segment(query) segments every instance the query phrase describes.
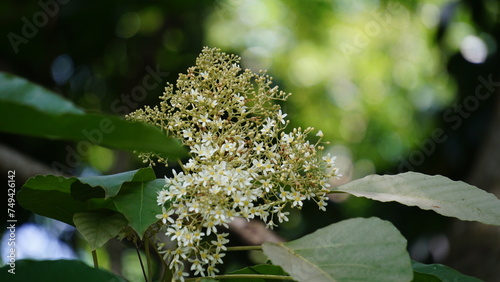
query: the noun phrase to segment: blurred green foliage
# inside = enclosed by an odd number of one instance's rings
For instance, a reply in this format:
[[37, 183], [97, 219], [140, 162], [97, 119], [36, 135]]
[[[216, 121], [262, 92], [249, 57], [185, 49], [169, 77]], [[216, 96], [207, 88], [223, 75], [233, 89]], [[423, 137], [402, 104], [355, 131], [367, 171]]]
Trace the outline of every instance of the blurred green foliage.
[[350, 160], [346, 168], [353, 162], [355, 175], [359, 176], [390, 168], [433, 129], [433, 120], [437, 112], [452, 101], [454, 85], [440, 60], [439, 48], [430, 40], [439, 20], [439, 6], [446, 1], [427, 1], [412, 9], [398, 2], [389, 2], [385, 7], [374, 1], [310, 1], [306, 4], [299, 1], [227, 1], [209, 17], [208, 43], [242, 54], [244, 64], [254, 70], [267, 69], [281, 81], [287, 91], [293, 93], [290, 99], [294, 125], [313, 126], [323, 130], [327, 140], [345, 147]]

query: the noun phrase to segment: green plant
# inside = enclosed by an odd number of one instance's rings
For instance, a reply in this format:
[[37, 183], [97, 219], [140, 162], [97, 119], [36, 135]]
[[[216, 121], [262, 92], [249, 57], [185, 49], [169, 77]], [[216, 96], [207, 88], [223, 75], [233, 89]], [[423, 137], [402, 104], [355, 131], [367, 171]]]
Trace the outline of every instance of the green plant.
[[[452, 280], [477, 281], [441, 265], [426, 266], [410, 260], [406, 247], [406, 240], [391, 223], [377, 218], [354, 218], [330, 225], [304, 237], [287, 243], [268, 243], [250, 248], [263, 250], [270, 260], [269, 264], [254, 266], [229, 274], [218, 274], [217, 264], [223, 263], [224, 251], [244, 250], [250, 247], [226, 247], [227, 235], [218, 227], [226, 225], [235, 217], [260, 218], [271, 228], [278, 222], [287, 221], [285, 206], [301, 209], [304, 200], [314, 200], [324, 211], [328, 193], [344, 193], [385, 202], [392, 201], [433, 211], [446, 216], [500, 226], [500, 202], [495, 196], [463, 182], [411, 172], [388, 176], [371, 175], [335, 188], [329, 188], [328, 179], [339, 176], [332, 155], [322, 155], [321, 130], [317, 134], [319, 141], [311, 144], [307, 136], [313, 129], [294, 129], [286, 134], [286, 116], [273, 100], [285, 100], [288, 95], [271, 86], [271, 80], [265, 73], [255, 74], [239, 67], [239, 58], [206, 47], [193, 67], [179, 77], [176, 88], [168, 85], [159, 107], [147, 107], [128, 116], [129, 121], [110, 116], [86, 113], [62, 98], [24, 80], [6, 74], [2, 75], [0, 111], [4, 117], [23, 112], [17, 124], [0, 123], [0, 130], [5, 132], [92, 142], [115, 148], [138, 151], [141, 158], [151, 165], [137, 170], [99, 177], [69, 177], [49, 175], [36, 176], [27, 181], [18, 194], [18, 201], [25, 208], [39, 214], [65, 222], [76, 227], [94, 251], [116, 236], [146, 250], [147, 260], [143, 270], [146, 281], [151, 281], [153, 277], [151, 262], [154, 256], [160, 257], [165, 270], [160, 280], [202, 280], [202, 278], [185, 278], [190, 270], [196, 275], [209, 276], [213, 279], [277, 279], [307, 281], [442, 281]], [[188, 155], [180, 140], [189, 148], [190, 158], [172, 178], [157, 179], [151, 166]], [[170, 242], [158, 238], [156, 234], [166, 234]]]

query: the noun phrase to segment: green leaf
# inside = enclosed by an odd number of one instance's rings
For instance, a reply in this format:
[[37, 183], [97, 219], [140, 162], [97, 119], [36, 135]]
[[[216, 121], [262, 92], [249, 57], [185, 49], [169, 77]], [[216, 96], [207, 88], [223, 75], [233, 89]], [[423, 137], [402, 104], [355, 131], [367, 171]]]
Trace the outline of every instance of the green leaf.
[[415, 272], [414, 271], [413, 276], [414, 274], [412, 282], [442, 282], [441, 279], [440, 279], [435, 276], [427, 274], [419, 273], [420, 272]]
[[[283, 271], [283, 269], [279, 266], [275, 265], [263, 264], [251, 266], [229, 273], [229, 275], [248, 274], [254, 274], [273, 275], [277, 275], [287, 277], [289, 277], [287, 273]], [[275, 279], [247, 278], [245, 278], [245, 281], [254, 282], [271, 282], [276, 281], [276, 277]], [[242, 281], [241, 278], [227, 278], [222, 281], [227, 282], [238, 282]]]
[[[131, 227], [141, 236], [150, 225], [157, 221], [156, 215], [161, 213], [161, 207], [157, 205], [157, 192], [162, 189], [165, 184], [164, 179], [155, 179], [153, 168], [143, 168], [138, 170], [107, 176], [78, 178], [47, 175], [48, 176], [37, 176], [28, 180], [18, 194], [18, 200], [21, 206], [38, 214], [58, 220], [76, 226], [75, 214], [101, 209], [116, 210], [123, 214], [130, 223]], [[97, 247], [100, 242], [96, 238], [88, 239]], [[104, 200], [105, 196], [110, 198]]]
[[75, 106], [72, 102], [65, 99], [59, 95], [36, 84], [30, 82], [24, 79], [8, 73], [0, 72], [0, 85], [1, 101], [21, 105], [25, 105], [41, 112], [50, 112], [56, 115], [67, 114], [84, 114], [83, 110]]
[[156, 215], [160, 214], [162, 211], [161, 207], [157, 204], [157, 193], [165, 186], [165, 179], [157, 179], [146, 182], [130, 182], [123, 185], [118, 195], [112, 199], [114, 202], [118, 211], [122, 213], [128, 220], [132, 228], [138, 233], [141, 238], [148, 227], [157, 221]]
[[483, 281], [473, 277], [464, 275], [457, 271], [449, 267], [439, 264], [429, 264], [431, 265], [423, 264], [412, 260], [412, 265], [414, 272], [414, 278], [413, 282], [435, 282], [433, 281], [442, 282], [448, 281], [461, 282], [480, 282]]
[[315, 232], [293, 241], [286, 243], [273, 243], [267, 242], [262, 245], [264, 253], [271, 259], [272, 263], [280, 266], [295, 279], [299, 281], [393, 281], [412, 281], [412, 272], [409, 255], [406, 250], [406, 240], [392, 224], [377, 218], [354, 218], [330, 225]]
[[395, 201], [410, 206], [417, 206], [422, 209], [431, 210], [443, 215], [458, 218], [462, 220], [473, 221], [478, 221], [487, 224], [496, 225], [500, 225], [500, 201], [493, 195], [461, 181], [453, 181], [445, 177], [437, 175], [433, 176], [412, 172], [408, 172], [396, 175], [370, 175], [358, 180], [353, 181], [336, 188], [335, 191], [345, 192], [359, 197], [363, 197], [384, 202]]
[[[141, 182], [148, 181], [156, 179], [154, 171], [151, 167], [147, 167], [136, 170], [110, 175], [101, 176], [83, 177], [77, 179], [81, 182], [88, 185], [94, 187], [102, 187], [105, 193], [105, 198], [113, 197], [117, 195], [123, 183], [128, 182]], [[72, 190], [73, 194], [86, 193], [79, 190], [81, 186], [77, 186], [78, 188]]]
[[121, 230], [127, 225], [128, 221], [122, 214], [110, 212], [105, 210], [98, 210], [100, 211], [83, 212], [74, 214], [73, 219], [75, 225], [78, 230], [88, 242], [91, 250], [95, 250], [103, 245], [112, 238], [116, 237]]
[[115, 116], [99, 114], [86, 113], [81, 109], [51, 91], [18, 77], [0, 72], [0, 120], [10, 120], [10, 122], [0, 122], [0, 131], [17, 134], [33, 136], [87, 142], [76, 148], [81, 156], [91, 143], [118, 149], [133, 151], [153, 151], [165, 157], [182, 157], [187, 155], [187, 150], [181, 146], [180, 141], [167, 137], [160, 129], [147, 124], [127, 121]]
[[88, 210], [88, 202], [76, 199], [70, 193], [71, 185], [76, 179], [68, 179], [65, 181], [60, 182], [61, 177], [50, 175], [41, 175], [29, 179], [20, 190], [17, 195], [17, 199], [22, 207], [35, 213], [64, 222], [73, 226], [73, 215], [78, 212], [82, 212]]
[[14, 274], [9, 273], [10, 268], [9, 263], [0, 268], [0, 281], [21, 282], [31, 281], [44, 282], [64, 281], [79, 282], [97, 281], [118, 282], [125, 282], [126, 280], [121, 277], [102, 269], [97, 269], [89, 266], [81, 261], [75, 260], [60, 260], [40, 261], [25, 259], [27, 260], [16, 260], [15, 265]]
[[24, 208], [40, 215], [52, 218], [73, 225], [73, 214], [98, 209], [105, 209], [116, 210], [113, 201], [98, 198], [113, 197], [118, 193], [123, 183], [134, 181], [147, 181], [155, 178], [153, 169], [149, 167], [113, 175], [94, 177], [84, 177], [80, 178], [49, 175], [40, 175], [29, 179], [20, 190], [17, 196], [20, 205]]

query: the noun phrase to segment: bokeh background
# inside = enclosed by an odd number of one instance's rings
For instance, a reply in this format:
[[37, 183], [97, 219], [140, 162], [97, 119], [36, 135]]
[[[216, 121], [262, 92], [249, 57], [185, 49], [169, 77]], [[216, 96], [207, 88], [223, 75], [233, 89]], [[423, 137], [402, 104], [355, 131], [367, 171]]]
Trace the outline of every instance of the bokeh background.
[[[330, 144], [327, 150], [338, 156], [338, 164], [344, 176], [334, 184], [338, 185], [373, 173], [385, 174], [412, 171], [443, 175], [475, 185], [500, 197], [500, 69], [498, 45], [500, 41], [500, 2], [492, 0], [450, 1], [446, 0], [406, 1], [291, 0], [143, 1], [131, 0], [123, 1], [44, 0], [38, 1], [0, 1], [0, 70], [15, 74], [55, 91], [88, 111], [123, 115], [143, 106], [157, 104], [165, 82], [175, 83], [177, 75], [192, 65], [204, 45], [241, 55], [243, 66], [256, 71], [266, 68], [280, 88], [294, 94], [283, 106], [291, 121], [290, 128], [311, 126], [322, 130]], [[290, 221], [277, 229], [277, 235], [287, 240], [297, 238], [329, 224], [357, 216], [376, 216], [392, 221], [408, 240], [408, 248], [413, 259], [426, 263], [442, 263], [487, 281], [500, 281], [500, 229], [473, 223], [463, 223], [428, 212], [392, 203], [379, 204], [369, 200], [343, 197], [333, 199], [326, 212], [319, 212], [312, 204], [301, 211], [291, 211]], [[22, 245], [17, 258], [77, 258], [91, 263], [90, 255], [79, 235], [71, 227], [33, 215], [18, 208], [24, 224], [18, 231], [18, 239]], [[5, 171], [20, 162], [18, 184], [37, 173], [51, 173], [54, 162], [65, 163], [69, 147], [75, 143], [6, 134], [0, 134], [0, 167]], [[72, 169], [71, 174], [80, 176], [116, 173], [143, 166], [133, 154], [95, 146], [84, 160]], [[141, 277], [134, 251], [122, 247], [120, 243], [112, 242], [98, 253], [103, 265], [134, 281]], [[132, 91], [152, 71], [159, 72], [161, 82], [144, 97], [133, 99]], [[227, 259], [226, 270], [233, 270], [261, 260], [257, 253], [244, 253]], [[165, 169], [157, 168], [158, 178], [167, 173]], [[2, 242], [2, 261], [7, 250]], [[232, 241], [241, 244], [236, 233]]]

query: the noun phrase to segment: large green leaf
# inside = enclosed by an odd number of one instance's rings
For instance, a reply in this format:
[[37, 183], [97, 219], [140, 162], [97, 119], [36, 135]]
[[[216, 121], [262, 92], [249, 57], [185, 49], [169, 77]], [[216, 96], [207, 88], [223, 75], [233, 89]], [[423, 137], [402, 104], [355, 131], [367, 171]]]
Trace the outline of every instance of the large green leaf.
[[[19, 203], [23, 208], [44, 216], [59, 220], [68, 224], [73, 225], [73, 214], [85, 211], [89, 209], [89, 201], [85, 201], [77, 199], [71, 195], [71, 185], [79, 179], [75, 178], [66, 178], [61, 176], [47, 175], [39, 175], [28, 180], [18, 192], [17, 197]], [[102, 206], [98, 206], [95, 208], [102, 208]]]
[[125, 282], [126, 280], [112, 273], [102, 269], [98, 269], [91, 267], [80, 261], [76, 260], [55, 260], [47, 261], [25, 260], [16, 260], [14, 274], [9, 273], [10, 268], [9, 263], [0, 268], [0, 281], [21, 282], [31, 281], [44, 282], [64, 281], [79, 282], [97, 281], [116, 282]]
[[[153, 151], [166, 157], [181, 157], [186, 155], [187, 151], [177, 140], [169, 138], [159, 129], [147, 124], [127, 121], [115, 116], [99, 114], [86, 113], [81, 109], [54, 93], [46, 89], [21, 78], [5, 73], [0, 73], [0, 120], [9, 122], [0, 122], [0, 131], [11, 133], [48, 138], [54, 138], [67, 140], [82, 141], [118, 149], [134, 151]], [[82, 145], [78, 153], [83, 154], [87, 147]]]
[[155, 217], [162, 212], [161, 208], [157, 203], [158, 192], [165, 186], [165, 179], [157, 179], [146, 182], [129, 182], [124, 184], [120, 190], [119, 194], [116, 197], [112, 198], [119, 212], [121, 212], [128, 220], [131, 227], [138, 233], [141, 238], [148, 227], [159, 219]]
[[371, 175], [337, 187], [335, 191], [345, 192], [359, 197], [363, 197], [384, 202], [395, 201], [410, 206], [417, 206], [422, 209], [431, 210], [443, 215], [458, 218], [462, 220], [473, 221], [477, 221], [488, 224], [496, 225], [500, 225], [500, 200], [493, 195], [461, 181], [453, 181], [445, 177], [437, 175], [431, 176], [413, 172], [408, 172], [396, 175]]
[[120, 188], [125, 182], [136, 181], [145, 181], [154, 179], [154, 171], [150, 167], [137, 170], [106, 176], [76, 178], [78, 177], [68, 177], [49, 175], [40, 175], [29, 179], [18, 193], [17, 198], [21, 206], [26, 209], [41, 215], [55, 219], [73, 225], [73, 214], [98, 209], [116, 209], [112, 201], [103, 199], [106, 196], [113, 197], [118, 193]]
[[73, 219], [75, 225], [78, 230], [88, 242], [91, 250], [95, 250], [105, 244], [109, 240], [117, 236], [120, 231], [127, 225], [128, 221], [122, 214], [110, 212], [105, 210], [98, 210], [100, 211], [83, 212], [74, 214]]
[[414, 272], [414, 278], [413, 282], [445, 282], [449, 281], [460, 282], [480, 282], [483, 281], [473, 277], [464, 275], [457, 271], [449, 267], [439, 264], [429, 264], [431, 265], [423, 264], [412, 260], [412, 265]]
[[318, 281], [399, 281], [412, 281], [412, 270], [409, 255], [406, 250], [406, 240], [392, 224], [377, 218], [354, 218], [333, 224], [301, 238], [287, 243], [273, 243], [267, 242], [262, 245], [264, 253], [270, 258], [273, 263], [280, 266], [296, 280], [309, 282]]

